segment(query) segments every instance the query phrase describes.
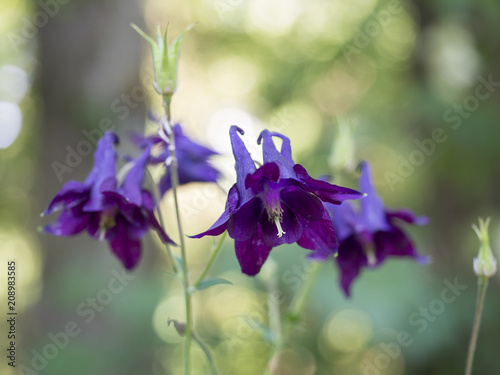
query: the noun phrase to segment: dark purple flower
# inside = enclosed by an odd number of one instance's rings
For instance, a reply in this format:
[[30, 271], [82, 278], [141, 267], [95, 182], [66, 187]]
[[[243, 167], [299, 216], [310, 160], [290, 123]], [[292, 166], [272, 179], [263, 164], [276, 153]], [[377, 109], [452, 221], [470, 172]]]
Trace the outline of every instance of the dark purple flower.
[[328, 205], [328, 209], [332, 214], [334, 226], [340, 243], [336, 260], [340, 270], [340, 284], [345, 294], [349, 297], [351, 284], [358, 275], [363, 267], [375, 267], [379, 265], [389, 256], [403, 256], [415, 258], [418, 262], [425, 263], [427, 258], [418, 254], [410, 239], [397, 224], [398, 220], [413, 224], [422, 225], [427, 223], [427, 217], [416, 217], [411, 211], [404, 209], [393, 211], [384, 208], [382, 201], [375, 191], [371, 179], [371, 168], [366, 162], [361, 164], [361, 171], [359, 187], [362, 192], [368, 194], [359, 203], [360, 211], [355, 210], [353, 206], [348, 203], [338, 206]]
[[[208, 159], [218, 153], [193, 141], [184, 135], [180, 124], [175, 124], [172, 129], [176, 148], [175, 154], [178, 161], [178, 166], [179, 184], [181, 185], [193, 182], [216, 182], [220, 176], [220, 172], [209, 163]], [[156, 156], [152, 156], [149, 162], [152, 164], [165, 163], [170, 156], [169, 145], [160, 136], [156, 135], [141, 140], [141, 143], [144, 147], [149, 141], [159, 148], [159, 152]], [[167, 165], [165, 174], [162, 177], [159, 183], [159, 190], [162, 197], [171, 187], [171, 166]]]
[[[242, 272], [252, 276], [258, 273], [268, 256], [271, 249], [282, 244], [290, 244], [296, 242], [300, 246], [313, 251], [309, 257], [320, 260], [324, 260], [336, 252], [336, 237], [331, 220], [323, 202], [339, 204], [344, 200], [361, 198], [362, 193], [311, 178], [302, 166], [294, 163], [291, 157], [290, 139], [282, 135], [264, 130], [257, 141], [262, 144], [264, 164], [258, 169], [238, 134], [244, 132], [234, 125], [229, 131], [234, 155], [237, 180], [229, 192], [225, 210], [219, 219], [207, 231], [192, 237], [200, 238], [206, 235], [218, 236], [227, 229], [229, 236], [235, 240], [235, 250]], [[272, 137], [282, 138], [281, 153], [276, 149]]]
[[150, 228], [155, 229], [164, 242], [174, 243], [160, 226], [154, 214], [155, 203], [152, 194], [147, 190], [142, 188], [143, 177], [151, 146], [148, 146], [134, 163], [120, 185], [117, 180], [115, 163], [116, 159], [114, 144], [118, 143], [118, 139], [115, 134], [107, 132], [99, 142], [94, 157], [94, 166], [85, 182], [69, 181], [54, 198], [43, 215], [47, 215], [56, 211], [61, 211], [56, 221], [42, 228], [44, 232], [59, 236], [71, 236], [86, 230], [92, 237], [109, 241], [111, 249], [127, 269], [132, 269], [137, 263], [141, 254], [141, 244], [140, 240]]

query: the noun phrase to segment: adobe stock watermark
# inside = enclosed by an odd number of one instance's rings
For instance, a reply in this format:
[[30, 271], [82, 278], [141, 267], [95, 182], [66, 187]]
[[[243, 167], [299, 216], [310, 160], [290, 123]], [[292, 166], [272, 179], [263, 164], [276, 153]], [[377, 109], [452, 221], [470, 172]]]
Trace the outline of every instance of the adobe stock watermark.
[[422, 140], [418, 139], [414, 139], [414, 144], [417, 146], [411, 150], [407, 157], [398, 154], [398, 163], [397, 172], [385, 171], [384, 176], [391, 192], [395, 191], [397, 185], [402, 183], [414, 173], [416, 169], [420, 166], [430, 157], [434, 154], [440, 144], [442, 144], [448, 140], [450, 129], [454, 131], [460, 128], [464, 120], [468, 118], [480, 107], [480, 103], [490, 98], [492, 94], [500, 85], [500, 81], [494, 81], [491, 73], [487, 78], [479, 75], [478, 82], [474, 89], [474, 93], [464, 98], [461, 103], [455, 103], [443, 113], [443, 121], [447, 124], [452, 124], [447, 127], [438, 127], [434, 129], [429, 137]]
[[62, 6], [68, 4], [71, 0], [37, 0], [37, 4], [39, 8], [31, 17], [24, 16], [22, 19], [23, 26], [19, 32], [11, 32], [6, 34], [13, 49], [17, 52], [19, 51], [19, 46], [25, 45], [27, 43], [38, 34], [39, 29], [47, 25], [50, 19], [56, 16], [59, 12]]
[[217, 13], [219, 17], [219, 19], [222, 19], [225, 14], [233, 11], [240, 6], [243, 2], [243, 0], [215, 0], [213, 6], [214, 4], [214, 8]]
[[460, 284], [456, 278], [451, 282], [448, 280], [444, 280], [445, 287], [441, 290], [439, 297], [433, 299], [425, 306], [421, 307], [409, 316], [408, 322], [411, 327], [415, 327], [415, 332], [401, 331], [397, 333], [396, 340], [389, 342], [383, 342], [378, 345], [376, 349], [378, 353], [372, 358], [364, 360], [361, 365], [363, 375], [381, 375], [388, 369], [391, 363], [401, 355], [403, 349], [413, 344], [416, 334], [421, 334], [427, 330], [429, 326], [438, 320], [439, 316], [445, 312], [448, 306], [456, 300], [468, 286]]
[[75, 311], [81, 322], [74, 320], [68, 321], [60, 331], [54, 333], [50, 331], [47, 336], [47, 342], [43, 347], [30, 350], [32, 356], [29, 366], [18, 365], [18, 373], [22, 375], [37, 375], [42, 371], [46, 369], [50, 362], [69, 346], [71, 340], [81, 334], [85, 326], [91, 323], [96, 318], [97, 314], [103, 311], [113, 301], [115, 296], [123, 291], [128, 284], [136, 276], [123, 270], [119, 271], [111, 270], [112, 277], [106, 287], [100, 290], [93, 296], [89, 297], [83, 302], [76, 306]]
[[[253, 310], [249, 315], [237, 317], [239, 323], [235, 333], [229, 333], [225, 335], [228, 342], [245, 341], [250, 339], [255, 332], [261, 332], [267, 320], [270, 311], [279, 311], [281, 305], [285, 302], [287, 295], [283, 292], [282, 288], [276, 288], [269, 291], [268, 298], [260, 303], [254, 303]], [[302, 282], [310, 277], [312, 272], [317, 265], [312, 261], [305, 261], [299, 265], [295, 264], [289, 269], [282, 274], [281, 279], [283, 285], [290, 285], [289, 289], [292, 294], [298, 290]], [[234, 347], [230, 349], [236, 350]]]
[[371, 14], [368, 21], [361, 28], [357, 28], [352, 40], [352, 42], [342, 47], [342, 51], [344, 56], [348, 62], [351, 62], [352, 54], [358, 54], [371, 43], [373, 39], [379, 35], [391, 22], [394, 16], [402, 12], [403, 9], [400, 0], [394, 0], [389, 3], [387, 7]]
[[[114, 131], [116, 126], [113, 120], [108, 117], [104, 117], [99, 122], [98, 127], [88, 130], [85, 129], [81, 131], [84, 139], [80, 140], [73, 148], [70, 144], [65, 147], [66, 155], [63, 162], [57, 161], [52, 161], [51, 166], [59, 182], [64, 181], [64, 175], [71, 173], [82, 163], [83, 159], [93, 153], [98, 142], [102, 137], [106, 131]], [[128, 117], [133, 109], [137, 108], [139, 104], [145, 101], [147, 96], [144, 84], [152, 86], [155, 78], [151, 75], [145, 75], [144, 83], [135, 86], [127, 93], [121, 94], [119, 98], [114, 99], [110, 104], [110, 111], [116, 114], [118, 120], [123, 121]]]

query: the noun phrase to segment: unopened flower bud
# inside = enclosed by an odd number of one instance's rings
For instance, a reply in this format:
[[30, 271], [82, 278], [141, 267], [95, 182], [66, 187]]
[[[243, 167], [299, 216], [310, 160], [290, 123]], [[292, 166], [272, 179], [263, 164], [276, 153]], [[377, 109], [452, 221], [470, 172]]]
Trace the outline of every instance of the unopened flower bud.
[[178, 68], [178, 64], [181, 44], [186, 34], [194, 25], [189, 26], [184, 32], [177, 36], [170, 46], [167, 43], [167, 29], [162, 37], [162, 34], [159, 25], [157, 25], [156, 32], [156, 41], [150, 37], [135, 24], [130, 24], [150, 45], [152, 49], [153, 62], [155, 81], [154, 87], [159, 94], [170, 96], [177, 90]]
[[169, 317], [167, 324], [168, 323], [169, 327], [172, 322], [178, 334], [182, 337], [184, 337], [186, 333], [186, 327], [185, 323], [182, 323], [174, 319], [170, 319]]
[[497, 262], [493, 255], [489, 242], [488, 230], [488, 226], [490, 222], [490, 218], [487, 218], [485, 221], [480, 218], [479, 221], [479, 226], [473, 225], [472, 227], [478, 236], [481, 244], [480, 245], [478, 256], [474, 258], [473, 263], [474, 270], [477, 276], [490, 277], [496, 273], [497, 269]]

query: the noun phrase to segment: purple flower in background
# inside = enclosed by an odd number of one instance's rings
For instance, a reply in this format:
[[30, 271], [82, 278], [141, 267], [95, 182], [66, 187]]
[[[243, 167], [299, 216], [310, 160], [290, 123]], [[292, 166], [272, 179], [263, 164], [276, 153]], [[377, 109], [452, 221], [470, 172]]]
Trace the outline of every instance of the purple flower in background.
[[410, 239], [397, 224], [398, 220], [413, 224], [422, 225], [428, 222], [427, 217], [416, 217], [411, 211], [404, 209], [393, 211], [384, 208], [382, 201], [375, 191], [371, 179], [371, 168], [365, 161], [361, 166], [361, 171], [359, 187], [362, 192], [368, 195], [360, 201], [360, 210], [356, 211], [352, 205], [347, 203], [340, 206], [328, 205], [328, 209], [332, 214], [334, 226], [340, 243], [336, 260], [340, 270], [340, 284], [345, 294], [349, 297], [351, 284], [358, 275], [363, 267], [375, 267], [379, 265], [389, 256], [403, 256], [415, 258], [418, 262], [425, 263], [427, 258], [418, 254]]
[[85, 230], [94, 238], [107, 240], [112, 250], [127, 269], [132, 269], [137, 263], [141, 254], [141, 239], [151, 227], [155, 229], [164, 242], [174, 243], [160, 226], [154, 214], [155, 203], [152, 194], [147, 190], [142, 188], [143, 177], [151, 146], [147, 147], [136, 161], [135, 160], [120, 186], [116, 177], [116, 154], [113, 146], [119, 142], [115, 134], [107, 132], [99, 142], [94, 157], [94, 166], [85, 182], [69, 181], [54, 198], [43, 215], [47, 215], [56, 211], [61, 211], [59, 216], [55, 222], [42, 228], [44, 232], [59, 236], [72, 236]]
[[[184, 135], [180, 124], [175, 124], [172, 129], [176, 147], [175, 154], [178, 161], [178, 166], [179, 184], [181, 185], [193, 182], [216, 182], [220, 176], [220, 172], [209, 163], [208, 159], [218, 153], [193, 141]], [[149, 142], [158, 146], [160, 150], [158, 155], [151, 157], [149, 162], [152, 164], [165, 163], [170, 156], [169, 145], [160, 136], [156, 135], [140, 140], [141, 145], [144, 146]], [[159, 183], [159, 190], [161, 197], [172, 187], [171, 182], [171, 166], [167, 164], [166, 172], [162, 177]]]
[[[206, 235], [218, 236], [227, 229], [229, 236], [235, 240], [236, 255], [243, 273], [253, 276], [259, 272], [273, 247], [296, 242], [299, 246], [313, 251], [310, 257], [319, 260], [324, 260], [335, 253], [337, 245], [333, 225], [323, 202], [339, 204], [344, 200], [361, 198], [362, 194], [356, 191], [311, 178], [302, 166], [294, 163], [291, 157], [290, 139], [282, 135], [264, 130], [257, 141], [262, 144], [264, 164], [258, 170], [238, 133], [244, 134], [237, 126], [231, 126], [230, 137], [234, 156], [237, 180], [229, 192], [225, 210], [219, 219], [206, 231], [192, 238], [200, 238]], [[277, 137], [282, 139], [281, 153], [276, 148], [271, 137]]]

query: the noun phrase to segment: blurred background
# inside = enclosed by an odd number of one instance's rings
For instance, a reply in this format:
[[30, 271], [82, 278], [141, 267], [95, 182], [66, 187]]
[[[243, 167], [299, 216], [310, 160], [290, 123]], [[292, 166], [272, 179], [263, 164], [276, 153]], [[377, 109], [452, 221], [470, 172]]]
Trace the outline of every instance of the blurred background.
[[[224, 209], [225, 190], [235, 181], [228, 137], [229, 125], [236, 124], [246, 130], [245, 142], [257, 153], [256, 137], [264, 127], [290, 136], [294, 159], [315, 176], [333, 173], [339, 147], [332, 147], [340, 134], [354, 144], [342, 143], [351, 167], [361, 160], [370, 160], [378, 190], [389, 207], [406, 207], [431, 218], [428, 226], [408, 229], [422, 253], [432, 257], [432, 263], [425, 267], [408, 260], [389, 260], [380, 269], [364, 271], [346, 300], [340, 291], [335, 264], [324, 265], [300, 326], [294, 330], [282, 374], [410, 375], [459, 373], [463, 370], [476, 299], [476, 281], [471, 264], [480, 244], [470, 226], [480, 216], [492, 216], [490, 235], [496, 257], [500, 256], [499, 140], [500, 68], [500, 3], [493, 0], [469, 1], [299, 0], [142, 0], [45, 0], [37, 1], [3, 1], [0, 6], [0, 268], [0, 295], [5, 302], [7, 260], [16, 259], [18, 276], [18, 372], [0, 361], [1, 374], [180, 374], [182, 366], [182, 340], [167, 322], [168, 317], [181, 320], [184, 315], [180, 281], [171, 275], [168, 260], [153, 234], [143, 240], [143, 257], [136, 271], [123, 277], [122, 268], [106, 246], [83, 235], [73, 238], [56, 238], [38, 233], [36, 229], [56, 218], [39, 216], [62, 185], [70, 180], [83, 180], [93, 165], [94, 144], [104, 128], [111, 127], [121, 136], [122, 150], [135, 154], [128, 139], [131, 131], [155, 130], [146, 120], [148, 110], [161, 114], [160, 104], [152, 87], [151, 55], [147, 45], [129, 25], [132, 21], [151, 33], [157, 22], [174, 37], [194, 21], [198, 23], [184, 41], [180, 66], [180, 87], [171, 104], [174, 117], [191, 137], [222, 154], [213, 161], [225, 174], [220, 185], [194, 184], [181, 188], [182, 215], [187, 234], [199, 233], [209, 227]], [[229, 279], [234, 285], [215, 286], [194, 296], [196, 329], [212, 349], [222, 375], [261, 374], [271, 350], [264, 334], [270, 304], [285, 311], [300, 281], [308, 276], [310, 267], [302, 262], [307, 251], [292, 245], [273, 249], [270, 264], [256, 279], [240, 274], [230, 239], [210, 274]], [[475, 362], [475, 374], [499, 373], [498, 340], [500, 330], [499, 276], [490, 281]], [[187, 241], [192, 275], [197, 276], [208, 259], [214, 238]], [[173, 228], [173, 199], [168, 194], [162, 202], [168, 228]], [[203, 355], [194, 345], [195, 374], [209, 374]], [[0, 318], [2, 350], [6, 344], [7, 322]], [[271, 284], [281, 298], [268, 302], [267, 292]], [[62, 331], [79, 331], [64, 341]], [[442, 298], [446, 288], [457, 298]], [[175, 228], [168, 231], [176, 239]]]

